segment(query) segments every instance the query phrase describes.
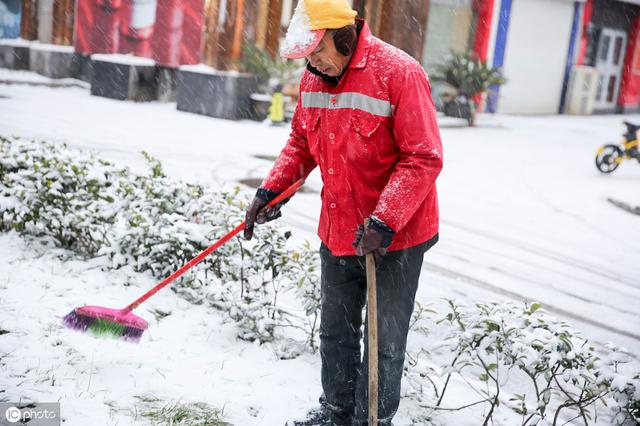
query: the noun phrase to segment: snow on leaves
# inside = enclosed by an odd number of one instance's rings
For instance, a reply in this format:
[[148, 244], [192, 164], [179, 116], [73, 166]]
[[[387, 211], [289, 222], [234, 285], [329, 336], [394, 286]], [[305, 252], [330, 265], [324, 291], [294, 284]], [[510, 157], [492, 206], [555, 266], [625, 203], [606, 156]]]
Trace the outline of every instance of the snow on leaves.
[[85, 257], [95, 256], [101, 247], [109, 243], [108, 229], [115, 222], [120, 206], [116, 199], [116, 183], [121, 170], [87, 155], [54, 145], [36, 141], [24, 141], [17, 139], [0, 138], [0, 229], [17, 231], [22, 233], [53, 238], [59, 246], [72, 250]]
[[[58, 245], [85, 257], [104, 256], [104, 269], [117, 269], [126, 265], [138, 272], [148, 272], [158, 279], [165, 278], [241, 222], [248, 202], [247, 195], [237, 187], [230, 190], [216, 190], [171, 179], [165, 175], [159, 162], [144, 152], [149, 168], [149, 174], [137, 175], [85, 153], [65, 146], [13, 138], [0, 138], [0, 230], [14, 230], [24, 234], [53, 238]], [[171, 288], [192, 303], [206, 302], [223, 311], [236, 323], [239, 337], [246, 340], [273, 341], [280, 327], [293, 325], [304, 331], [309, 348], [316, 349], [319, 290], [318, 255], [308, 245], [294, 250], [286, 247], [290, 234], [272, 223], [256, 227], [256, 237], [251, 242], [237, 236], [182, 276]], [[298, 296], [308, 318], [301, 318], [282, 306], [278, 295], [288, 291]]]
[[[411, 367], [404, 374], [410, 377], [413, 389], [433, 389], [437, 402], [431, 408], [436, 411], [456, 411], [479, 405], [485, 406], [483, 424], [488, 424], [505, 405], [520, 417], [519, 425], [557, 425], [579, 419], [581, 424], [597, 422], [599, 412], [606, 406], [612, 423], [618, 425], [632, 424], [640, 420], [640, 378], [637, 374], [632, 377], [622, 374], [621, 366], [631, 360], [623, 351], [611, 344], [607, 345], [604, 355], [590, 346], [589, 342], [567, 324], [545, 313], [537, 303], [521, 306], [510, 303], [482, 303], [469, 307], [450, 300], [448, 313], [437, 325], [445, 328], [446, 336], [440, 345], [448, 355], [445, 363], [437, 367], [419, 359], [423, 352], [409, 356], [418, 372], [413, 372]], [[452, 378], [458, 378], [473, 391], [466, 393], [473, 398], [458, 407], [448, 407], [447, 389]], [[434, 373], [440, 369], [440, 378]], [[428, 381], [423, 378], [431, 376]]]

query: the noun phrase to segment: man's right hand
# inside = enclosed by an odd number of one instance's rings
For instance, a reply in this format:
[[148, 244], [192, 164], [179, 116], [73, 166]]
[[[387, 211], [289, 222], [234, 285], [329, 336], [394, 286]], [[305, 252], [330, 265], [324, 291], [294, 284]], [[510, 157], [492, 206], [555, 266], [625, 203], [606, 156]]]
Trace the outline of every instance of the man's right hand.
[[276, 197], [279, 193], [259, 187], [254, 198], [246, 212], [245, 218], [244, 237], [247, 240], [251, 240], [253, 233], [255, 223], [262, 224], [279, 218], [282, 214], [280, 210], [281, 208], [288, 200], [288, 198], [272, 207], [268, 207], [267, 204]]

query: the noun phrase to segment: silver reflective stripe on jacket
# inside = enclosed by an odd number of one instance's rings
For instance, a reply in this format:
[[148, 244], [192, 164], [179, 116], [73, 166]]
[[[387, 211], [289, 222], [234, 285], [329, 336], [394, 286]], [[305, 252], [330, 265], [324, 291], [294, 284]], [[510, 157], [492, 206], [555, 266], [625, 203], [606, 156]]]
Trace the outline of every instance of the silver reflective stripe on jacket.
[[393, 107], [389, 101], [381, 100], [370, 96], [355, 92], [348, 92], [337, 94], [333, 94], [322, 92], [302, 92], [302, 107], [335, 109], [346, 108], [358, 109], [375, 115], [387, 117], [391, 116]]

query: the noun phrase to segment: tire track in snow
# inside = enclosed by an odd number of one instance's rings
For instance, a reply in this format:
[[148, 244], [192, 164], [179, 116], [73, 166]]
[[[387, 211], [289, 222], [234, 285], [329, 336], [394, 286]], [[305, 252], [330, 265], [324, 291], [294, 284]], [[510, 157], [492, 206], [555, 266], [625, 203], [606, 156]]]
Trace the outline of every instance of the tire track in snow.
[[[543, 265], [539, 263], [531, 261], [530, 259], [525, 259], [520, 256], [506, 254], [486, 247], [482, 247], [466, 242], [462, 242], [451, 237], [447, 239], [452, 243], [459, 245], [463, 245], [466, 248], [477, 250], [483, 252], [481, 253], [489, 254], [506, 259], [516, 263], [538, 269], [543, 269], [554, 274], [588, 285], [597, 288], [602, 288], [602, 283], [592, 281], [583, 277], [576, 279], [576, 275], [557, 268], [553, 268], [548, 265]], [[617, 294], [623, 295], [626, 297], [634, 298], [638, 296], [637, 292], [628, 292], [621, 289], [616, 289]], [[460, 261], [472, 264], [474, 263], [467, 259], [455, 254], [443, 254]], [[489, 266], [489, 269], [493, 269], [493, 266]], [[622, 286], [629, 287], [625, 284], [620, 285]]]
[[624, 246], [628, 249], [633, 249], [637, 248], [629, 244], [629, 242], [611, 233], [595, 224], [590, 222], [585, 218], [576, 213], [559, 208], [540, 191], [532, 186], [527, 179], [523, 175], [522, 179], [524, 184], [531, 193], [537, 198], [548, 208], [555, 213], [567, 216], [586, 228], [591, 230], [597, 233], [604, 238], [613, 241], [617, 244]]
[[559, 253], [546, 248], [537, 247], [533, 245], [526, 245], [516, 240], [506, 237], [497, 236], [488, 232], [476, 229], [469, 226], [447, 220], [441, 220], [441, 222], [449, 226], [463, 230], [476, 235], [508, 245], [539, 256], [572, 266], [573, 267], [617, 282], [622, 283], [635, 288], [640, 289], [640, 282], [623, 276], [615, 272], [602, 267], [595, 267], [586, 262], [581, 261], [564, 254]]
[[[532, 284], [540, 288], [548, 289], [560, 294], [580, 301], [592, 305], [597, 305], [594, 307], [603, 307], [608, 308], [619, 313], [622, 313], [637, 318], [640, 324], [640, 316], [637, 311], [628, 310], [611, 304], [606, 302], [602, 299], [590, 299], [574, 292], [567, 291], [551, 282], [547, 282], [531, 278], [518, 274], [511, 270], [499, 268], [494, 266], [488, 266], [487, 269], [493, 272], [501, 274], [515, 280], [514, 282]], [[465, 259], [465, 262], [477, 267], [484, 267], [485, 265], [472, 263]], [[514, 293], [515, 294], [519, 294], [521, 300], [524, 296], [520, 293]], [[532, 264], [523, 262], [531, 267]], [[445, 257], [450, 255], [444, 254]], [[456, 256], [457, 260], [461, 259]]]
[[[422, 269], [426, 272], [433, 272], [466, 284], [505, 296], [516, 301], [521, 301], [524, 297], [516, 292], [508, 290], [490, 283], [461, 273], [429, 262], [425, 262]], [[634, 333], [626, 330], [622, 330], [572, 312], [544, 302], [543, 308], [547, 311], [566, 318], [570, 318], [605, 330], [614, 333], [639, 341], [640, 341], [640, 334]]]

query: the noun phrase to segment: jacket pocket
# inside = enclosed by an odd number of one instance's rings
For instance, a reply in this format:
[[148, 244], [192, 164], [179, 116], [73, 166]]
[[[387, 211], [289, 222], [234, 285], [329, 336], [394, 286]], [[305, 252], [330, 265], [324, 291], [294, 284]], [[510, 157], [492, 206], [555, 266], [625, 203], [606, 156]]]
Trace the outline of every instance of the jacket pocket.
[[368, 113], [354, 113], [351, 117], [350, 121], [351, 127], [356, 134], [361, 138], [365, 139], [369, 139], [373, 138], [375, 134], [381, 126], [381, 122], [377, 117], [372, 114]]
[[347, 158], [359, 164], [376, 159], [385, 145], [380, 143], [382, 133], [380, 128], [382, 124], [378, 118], [371, 114], [358, 112], [351, 115], [349, 124], [351, 135], [346, 147]]

